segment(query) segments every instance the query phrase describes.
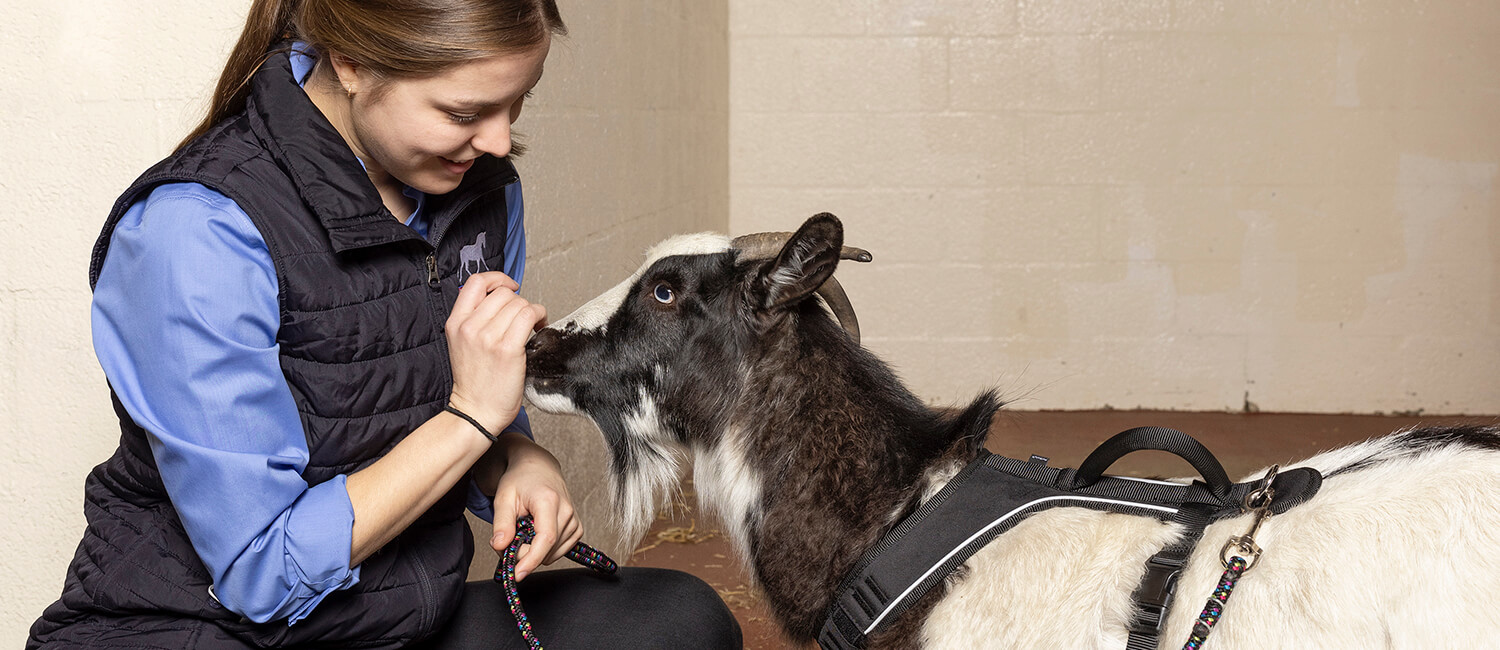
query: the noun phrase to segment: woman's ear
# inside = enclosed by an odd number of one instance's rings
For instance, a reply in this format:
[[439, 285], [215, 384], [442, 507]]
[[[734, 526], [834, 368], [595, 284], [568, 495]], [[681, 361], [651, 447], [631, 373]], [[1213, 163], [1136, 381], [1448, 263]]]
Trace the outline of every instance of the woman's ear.
[[358, 92], [360, 83], [359, 74], [360, 70], [357, 62], [350, 58], [337, 52], [330, 52], [328, 59], [336, 78], [344, 90], [346, 94], [352, 96]]
[[842, 224], [832, 214], [822, 213], [808, 219], [787, 242], [772, 263], [763, 268], [760, 282], [764, 296], [763, 309], [774, 310], [797, 304], [812, 294], [832, 275], [839, 261], [843, 239]]

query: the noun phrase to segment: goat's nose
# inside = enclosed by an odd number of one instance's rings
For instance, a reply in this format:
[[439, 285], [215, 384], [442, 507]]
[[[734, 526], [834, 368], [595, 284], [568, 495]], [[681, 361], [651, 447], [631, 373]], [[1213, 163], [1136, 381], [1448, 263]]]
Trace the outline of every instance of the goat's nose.
[[528, 357], [540, 353], [545, 353], [556, 349], [561, 339], [561, 335], [557, 330], [550, 328], [544, 328], [533, 335], [526, 345], [526, 352]]

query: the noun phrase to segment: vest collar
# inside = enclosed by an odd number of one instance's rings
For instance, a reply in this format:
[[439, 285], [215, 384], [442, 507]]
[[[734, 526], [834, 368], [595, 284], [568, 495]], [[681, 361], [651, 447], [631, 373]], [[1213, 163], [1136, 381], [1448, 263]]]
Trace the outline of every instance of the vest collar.
[[289, 59], [285, 52], [276, 52], [265, 62], [252, 78], [246, 110], [253, 131], [296, 186], [301, 197], [325, 228], [334, 251], [339, 252], [404, 240], [421, 238], [386, 209], [376, 189], [359, 162], [340, 135], [310, 100], [292, 75]]
[[[335, 253], [404, 240], [423, 240], [417, 233], [394, 217], [386, 208], [364, 168], [338, 132], [309, 99], [294, 77], [287, 52], [275, 52], [253, 77], [246, 109], [252, 131], [261, 139], [268, 152], [288, 174], [302, 198], [324, 226]], [[510, 160], [481, 155], [456, 189], [443, 196], [430, 196], [427, 206], [430, 229], [440, 235], [469, 201], [464, 199], [488, 188], [497, 188], [518, 181], [518, 175]]]

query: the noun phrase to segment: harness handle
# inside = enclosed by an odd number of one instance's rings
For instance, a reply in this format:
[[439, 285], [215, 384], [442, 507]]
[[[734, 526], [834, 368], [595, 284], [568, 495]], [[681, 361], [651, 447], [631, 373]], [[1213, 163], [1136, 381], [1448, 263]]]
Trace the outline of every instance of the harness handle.
[[1183, 458], [1202, 476], [1211, 493], [1221, 500], [1227, 498], [1233, 485], [1221, 464], [1205, 446], [1187, 434], [1171, 428], [1150, 426], [1129, 429], [1114, 436], [1102, 444], [1085, 459], [1074, 475], [1072, 489], [1085, 488], [1094, 484], [1102, 477], [1105, 470], [1125, 455], [1138, 451], [1164, 451]]

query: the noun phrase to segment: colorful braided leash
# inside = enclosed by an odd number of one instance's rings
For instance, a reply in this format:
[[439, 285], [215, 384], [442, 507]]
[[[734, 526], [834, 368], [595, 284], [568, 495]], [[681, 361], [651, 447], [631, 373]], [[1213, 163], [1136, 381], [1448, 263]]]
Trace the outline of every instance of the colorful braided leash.
[[1223, 608], [1239, 579], [1250, 564], [1245, 558], [1234, 556], [1229, 561], [1229, 568], [1223, 573], [1218, 585], [1195, 623], [1189, 639], [1183, 647], [1183, 650], [1201, 650], [1209, 634], [1222, 615]]
[[1201, 650], [1214, 626], [1222, 618], [1223, 610], [1239, 579], [1259, 561], [1263, 551], [1254, 538], [1262, 525], [1271, 515], [1270, 505], [1276, 494], [1272, 484], [1280, 466], [1273, 465], [1262, 480], [1259, 488], [1246, 495], [1243, 504], [1243, 510], [1254, 515], [1250, 529], [1245, 535], [1231, 537], [1222, 548], [1220, 554], [1221, 563], [1225, 570], [1217, 586], [1194, 625], [1188, 641], [1183, 645], [1183, 650]]
[[[542, 650], [543, 646], [537, 638], [521, 603], [515, 576], [518, 554], [521, 546], [530, 543], [535, 537], [535, 526], [530, 515], [518, 519], [515, 537], [503, 554], [493, 579], [505, 586], [507, 602], [522, 635], [531, 650]], [[567, 558], [583, 566], [605, 574], [614, 574], [618, 567], [614, 561], [601, 552], [579, 541], [565, 554]]]

